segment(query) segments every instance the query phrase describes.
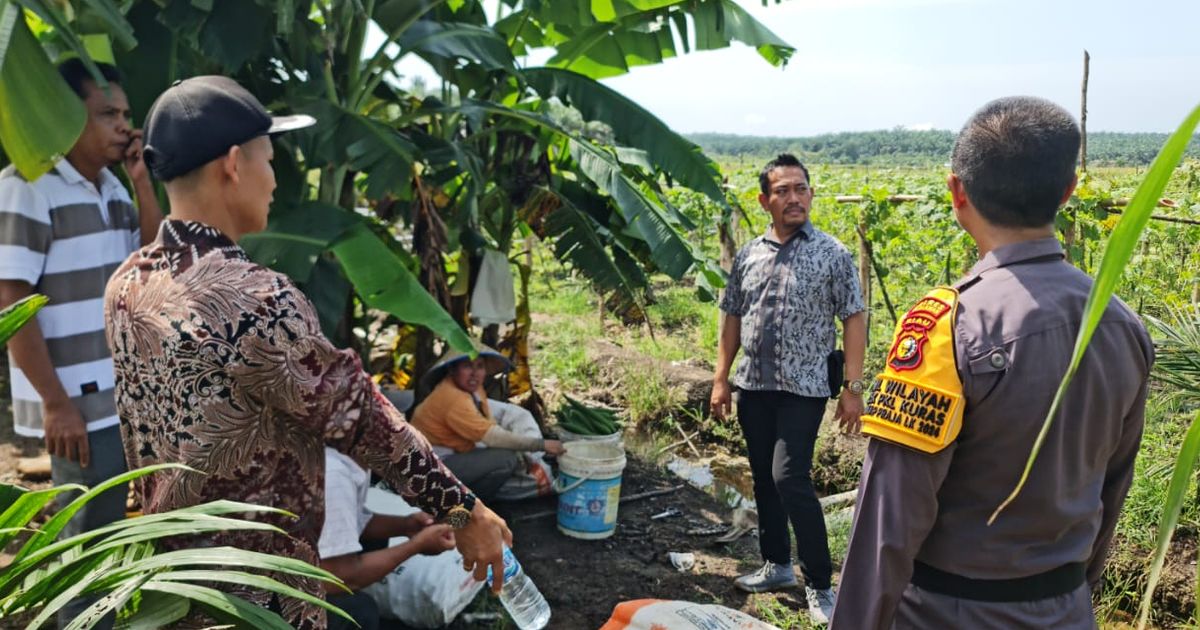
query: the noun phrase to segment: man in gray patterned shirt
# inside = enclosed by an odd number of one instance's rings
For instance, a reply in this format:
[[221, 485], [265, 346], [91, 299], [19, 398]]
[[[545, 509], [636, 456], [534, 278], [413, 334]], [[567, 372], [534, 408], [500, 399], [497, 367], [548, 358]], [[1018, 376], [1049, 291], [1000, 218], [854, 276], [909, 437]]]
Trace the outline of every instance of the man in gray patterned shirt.
[[733, 383], [739, 391], [738, 420], [746, 440], [759, 519], [760, 550], [766, 564], [759, 570], [736, 580], [737, 587], [749, 592], [763, 592], [797, 585], [791, 561], [788, 522], [795, 531], [800, 565], [805, 581], [810, 616], [816, 623], [826, 623], [833, 607], [832, 568], [823, 514], [811, 482], [810, 471], [815, 440], [831, 390], [828, 358], [837, 342], [836, 319], [843, 321], [845, 358], [844, 376], [846, 391], [838, 400], [836, 416], [846, 430], [856, 430], [863, 407], [861, 382], [867, 322], [856, 269], [851, 253], [840, 242], [812, 226], [809, 216], [813, 193], [806, 167], [790, 154], [781, 154], [765, 166], [760, 175], [760, 203], [773, 219], [767, 233], [745, 245], [736, 257], [720, 308], [724, 311], [711, 404], [714, 415], [725, 418], [731, 406], [730, 367], [739, 348], [745, 349]]

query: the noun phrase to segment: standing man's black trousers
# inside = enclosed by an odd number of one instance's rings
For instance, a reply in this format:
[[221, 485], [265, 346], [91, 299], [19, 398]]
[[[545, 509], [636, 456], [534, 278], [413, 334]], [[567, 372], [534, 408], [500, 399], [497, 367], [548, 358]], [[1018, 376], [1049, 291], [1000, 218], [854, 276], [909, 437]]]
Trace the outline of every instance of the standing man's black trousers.
[[827, 402], [826, 398], [803, 397], [781, 391], [754, 391], [740, 390], [738, 401], [738, 420], [745, 438], [754, 484], [754, 491], [758, 514], [760, 550], [764, 560], [783, 565], [791, 565], [791, 552], [788, 531], [789, 519], [795, 533], [799, 561], [806, 585], [817, 590], [831, 588], [832, 568], [823, 513], [812, 484], [811, 469], [814, 445]]

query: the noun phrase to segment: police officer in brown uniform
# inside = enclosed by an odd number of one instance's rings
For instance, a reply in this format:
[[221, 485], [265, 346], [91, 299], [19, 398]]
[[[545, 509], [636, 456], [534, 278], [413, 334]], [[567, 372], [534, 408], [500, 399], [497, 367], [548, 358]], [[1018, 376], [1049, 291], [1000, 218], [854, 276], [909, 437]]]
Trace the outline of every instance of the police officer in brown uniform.
[[1019, 97], [994, 100], [973, 115], [956, 139], [948, 181], [957, 220], [976, 242], [981, 260], [954, 286], [934, 289], [901, 320], [885, 366], [863, 416], [863, 433], [870, 436], [852, 533], [831, 628], [853, 630], [892, 628], [1095, 628], [1090, 591], [1099, 580], [1118, 515], [1129, 488], [1141, 435], [1153, 346], [1139, 318], [1116, 298], [1109, 304], [1022, 492], [989, 527], [989, 516], [1014, 488], [1070, 359], [1092, 279], [1066, 262], [1054, 232], [1054, 216], [1073, 190], [1080, 133], [1072, 117], [1060, 107], [1039, 99]]

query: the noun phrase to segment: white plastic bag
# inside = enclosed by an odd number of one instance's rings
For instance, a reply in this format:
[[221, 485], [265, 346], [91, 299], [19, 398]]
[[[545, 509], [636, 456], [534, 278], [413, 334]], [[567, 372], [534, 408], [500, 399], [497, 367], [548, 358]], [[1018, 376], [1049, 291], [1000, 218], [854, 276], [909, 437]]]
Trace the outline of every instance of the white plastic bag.
[[736, 610], [713, 604], [700, 604], [691, 602], [646, 599], [623, 602], [615, 607], [612, 616], [600, 630], [656, 630], [667, 628], [673, 630], [780, 630], [775, 626], [765, 623]]
[[[383, 617], [397, 620], [415, 628], [439, 628], [449, 624], [475, 597], [484, 585], [462, 568], [462, 555], [456, 550], [450, 550], [435, 556], [414, 556], [397, 567], [382, 580], [363, 589], [375, 600]], [[376, 488], [369, 488], [366, 503], [369, 510], [376, 513], [402, 516], [420, 511], [404, 502], [398, 495]], [[389, 544], [393, 546], [403, 543], [408, 538], [398, 537], [390, 539]]]
[[[497, 492], [497, 498], [503, 500], [518, 500], [554, 494], [552, 469], [545, 461], [543, 452], [521, 453], [525, 465], [524, 470], [518, 470]], [[488, 403], [494, 420], [500, 427], [523, 437], [543, 437], [531, 412], [517, 405], [489, 398]]]

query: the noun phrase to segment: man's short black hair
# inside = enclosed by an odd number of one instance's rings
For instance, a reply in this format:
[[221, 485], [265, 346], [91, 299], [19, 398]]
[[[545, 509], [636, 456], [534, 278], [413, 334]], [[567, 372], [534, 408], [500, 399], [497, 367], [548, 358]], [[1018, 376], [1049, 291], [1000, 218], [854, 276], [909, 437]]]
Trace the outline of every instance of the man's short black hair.
[[797, 167], [803, 170], [806, 180], [811, 187], [811, 180], [808, 169], [793, 154], [787, 153], [783, 153], [778, 155], [764, 166], [760, 173], [759, 177], [760, 189], [763, 194], [768, 194], [770, 184], [769, 175], [774, 169], [784, 167]]
[[973, 115], [958, 135], [951, 155], [951, 168], [962, 182], [968, 197], [984, 218], [993, 225], [1011, 227], [1040, 227], [1053, 223], [1064, 193], [1073, 180], [1081, 141], [1080, 130], [1073, 117], [1063, 108], [1049, 101], [1033, 97], [1007, 97], [990, 102]]
[[[82, 60], [76, 57], [60, 63], [57, 68], [61, 76], [78, 96], [82, 99], [87, 99], [87, 94], [85, 87], [85, 83], [90, 81], [94, 83], [94, 78]], [[117, 68], [113, 65], [101, 62], [94, 62], [106, 81], [119, 84], [123, 81]]]

